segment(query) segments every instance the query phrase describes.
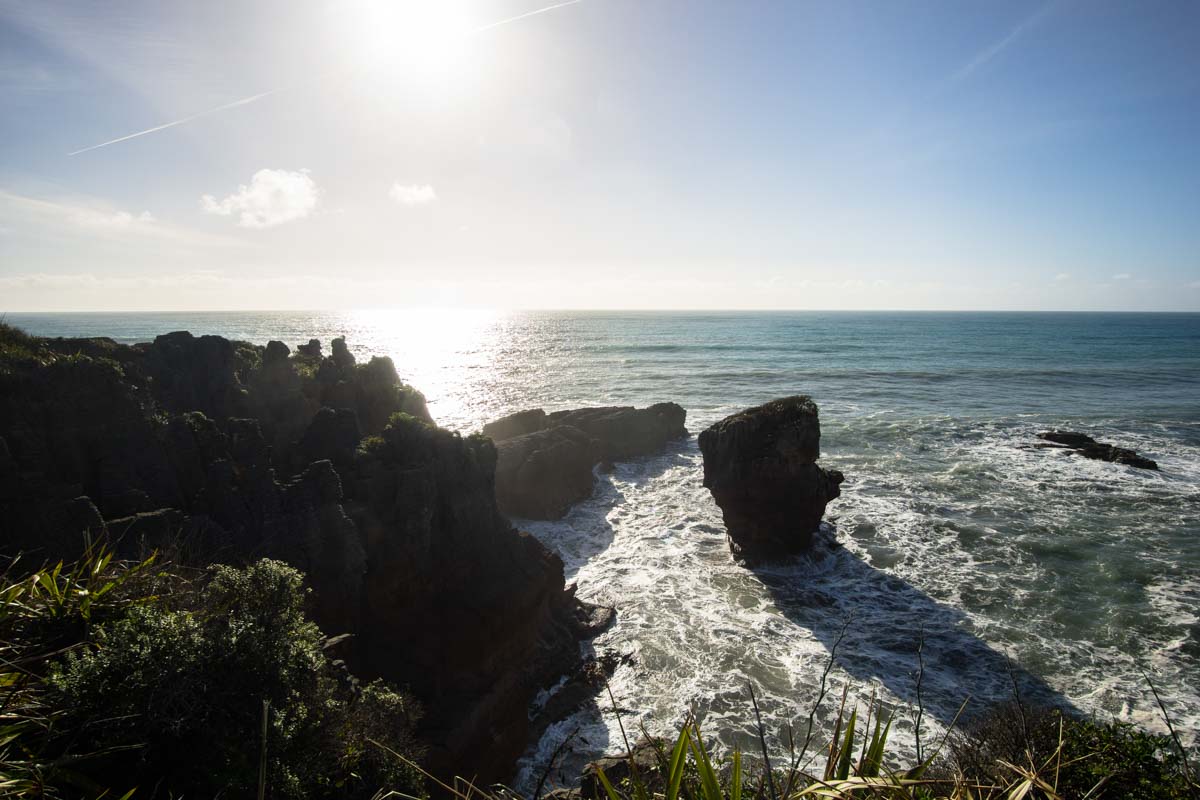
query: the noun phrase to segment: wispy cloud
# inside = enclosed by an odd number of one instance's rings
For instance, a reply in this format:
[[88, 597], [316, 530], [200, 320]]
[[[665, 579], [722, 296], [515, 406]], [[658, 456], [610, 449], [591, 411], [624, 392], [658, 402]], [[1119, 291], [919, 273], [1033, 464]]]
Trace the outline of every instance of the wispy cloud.
[[238, 225], [247, 228], [265, 228], [305, 218], [315, 211], [320, 201], [320, 191], [306, 169], [295, 171], [262, 169], [254, 174], [250, 183], [240, 185], [237, 191], [219, 201], [212, 195], [206, 194], [201, 197], [201, 207], [207, 213], [223, 216], [238, 214]]
[[413, 206], [428, 205], [438, 198], [433, 186], [429, 185], [405, 185], [397, 182], [393, 184], [389, 192], [389, 196], [398, 203], [405, 206]]
[[26, 231], [33, 227], [49, 227], [56, 233], [71, 233], [97, 236], [109, 239], [154, 239], [192, 245], [230, 244], [232, 240], [161, 222], [149, 211], [136, 212], [115, 208], [102, 200], [74, 198], [67, 199], [34, 197], [0, 189], [0, 219], [22, 223], [18, 225], [4, 225], [10, 231]]
[[1126, 281], [1132, 278], [1131, 273], [1120, 273], [1112, 275], [1112, 280], [1117, 281]]
[[1060, 283], [1069, 280], [1072, 274], [1063, 272], [1058, 274], [1054, 277], [1054, 281]]
[[1058, 0], [1055, 0], [1044, 5], [995, 42], [982, 50], [949, 77], [948, 84], [953, 85], [966, 80], [975, 72], [999, 56], [1037, 24], [1058, 5]]

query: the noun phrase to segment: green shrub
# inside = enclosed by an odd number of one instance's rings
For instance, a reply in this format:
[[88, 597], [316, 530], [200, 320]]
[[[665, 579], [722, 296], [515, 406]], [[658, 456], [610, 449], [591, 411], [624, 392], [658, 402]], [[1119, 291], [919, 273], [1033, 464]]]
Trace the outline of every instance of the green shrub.
[[34, 358], [37, 350], [37, 344], [36, 339], [13, 325], [0, 321], [0, 363], [21, 361]]
[[[4, 588], [0, 610], [0, 656], [12, 667], [0, 674], [0, 681], [10, 689], [0, 748], [0, 794], [15, 788], [27, 796], [72, 797], [138, 789], [138, 796], [253, 797], [257, 791], [264, 701], [268, 702], [267, 795], [274, 798], [372, 797], [379, 788], [423, 795], [421, 777], [409, 765], [367, 740], [372, 739], [415, 760], [421, 753], [412, 732], [418, 711], [410, 699], [378, 682], [358, 691], [348, 674], [325, 656], [322, 633], [303, 614], [305, 595], [301, 574], [281, 563], [264, 560], [243, 569], [221, 566], [191, 578], [167, 571], [145, 576], [145, 566], [115, 565], [108, 558], [87, 558], [81, 567], [41, 570]], [[128, 576], [141, 573], [136, 587], [128, 587]]]
[[952, 745], [953, 761], [961, 774], [993, 784], [1012, 780], [1016, 775], [1006, 764], [1040, 769], [1049, 764], [1056, 776], [1058, 792], [1064, 799], [1083, 796], [1142, 800], [1194, 797], [1187, 783], [1182, 758], [1169, 737], [1147, 733], [1130, 724], [1074, 718], [1056, 709], [1029, 708], [1013, 703], [993, 708], [987, 715], [969, 724]]

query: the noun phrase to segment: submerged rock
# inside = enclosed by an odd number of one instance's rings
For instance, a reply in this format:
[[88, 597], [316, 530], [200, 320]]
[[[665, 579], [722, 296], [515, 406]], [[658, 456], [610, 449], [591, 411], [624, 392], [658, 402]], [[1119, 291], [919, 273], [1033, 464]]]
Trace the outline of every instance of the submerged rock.
[[1097, 441], [1091, 437], [1081, 433], [1064, 431], [1050, 431], [1037, 434], [1039, 438], [1049, 443], [1040, 447], [1057, 447], [1081, 454], [1087, 458], [1121, 464], [1144, 469], [1159, 470], [1156, 462], [1140, 455], [1132, 450]]
[[562, 517], [572, 505], [590, 496], [593, 489], [593, 469], [596, 465], [659, 452], [670, 440], [686, 436], [686, 411], [675, 403], [660, 403], [644, 409], [629, 407], [584, 408], [547, 414], [541, 409], [518, 412], [484, 426], [483, 433], [497, 444], [496, 495], [501, 511], [508, 515], [533, 519], [556, 519]]
[[719, 421], [700, 434], [699, 443], [704, 459], [704, 484], [722, 511], [732, 552], [740, 559], [751, 562], [807, 551], [829, 501], [839, 496], [844, 476], [838, 470], [825, 470], [818, 466], [820, 431], [817, 406], [808, 396], [792, 396], [749, 409]]

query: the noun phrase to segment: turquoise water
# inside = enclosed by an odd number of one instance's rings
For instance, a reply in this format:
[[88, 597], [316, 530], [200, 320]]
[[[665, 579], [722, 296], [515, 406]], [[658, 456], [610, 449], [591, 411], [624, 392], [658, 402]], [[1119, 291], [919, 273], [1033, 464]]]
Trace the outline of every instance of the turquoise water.
[[[901, 710], [915, 700], [916, 640], [925, 636], [924, 737], [933, 737], [969, 694], [976, 708], [1011, 694], [1010, 661], [1025, 691], [1158, 729], [1162, 724], [1139, 668], [1151, 674], [1177, 724], [1191, 737], [1200, 725], [1200, 331], [1199, 314], [833, 313], [493, 313], [490, 312], [292, 313], [9, 315], [8, 320], [42, 335], [106, 335], [128, 343], [180, 328], [263, 343], [275, 337], [290, 344], [344, 334], [357, 354], [389, 353], [405, 378], [426, 392], [438, 422], [467, 432], [500, 415], [524, 408], [675, 401], [687, 408], [692, 432], [737, 409], [785, 394], [810, 393], [822, 408], [823, 460], [848, 475], [843, 497], [831, 504], [824, 556], [751, 572], [730, 562], [718, 510], [700, 484], [701, 461], [693, 438], [654, 458], [626, 464], [598, 478], [597, 494], [557, 523], [520, 523], [560, 552], [581, 597], [618, 607], [618, 624], [590, 646], [631, 656], [611, 682], [628, 727], [665, 728], [695, 707], [711, 730], [726, 728], [723, 745], [750, 741], [745, 683], [754, 683], [773, 734], [790, 721], [803, 729], [819, 675], [841, 633], [830, 679], [864, 701], [872, 693]], [[620, 748], [613, 717], [591, 708], [552, 728], [524, 762], [527, 781], [558, 743], [576, 730], [563, 775], [599, 751]], [[1160, 463], [1157, 474], [1031, 448], [1038, 430], [1066, 427], [1140, 451]], [[912, 717], [901, 713], [897, 741], [911, 753], [916, 737]], [[834, 708], [816, 715], [826, 725]]]

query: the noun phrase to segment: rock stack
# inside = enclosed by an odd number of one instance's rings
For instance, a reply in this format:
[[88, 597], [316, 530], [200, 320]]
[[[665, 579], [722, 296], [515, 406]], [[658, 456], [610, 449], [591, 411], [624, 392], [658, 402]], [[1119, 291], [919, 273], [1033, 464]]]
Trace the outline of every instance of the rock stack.
[[807, 551], [829, 501], [839, 496], [844, 476], [837, 470], [826, 470], [818, 466], [820, 431], [817, 406], [808, 396], [792, 396], [743, 411], [719, 421], [700, 434], [699, 443], [704, 459], [704, 483], [722, 510], [730, 545], [735, 557], [751, 563]]

